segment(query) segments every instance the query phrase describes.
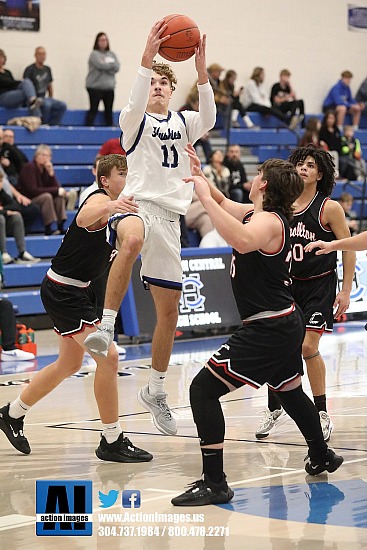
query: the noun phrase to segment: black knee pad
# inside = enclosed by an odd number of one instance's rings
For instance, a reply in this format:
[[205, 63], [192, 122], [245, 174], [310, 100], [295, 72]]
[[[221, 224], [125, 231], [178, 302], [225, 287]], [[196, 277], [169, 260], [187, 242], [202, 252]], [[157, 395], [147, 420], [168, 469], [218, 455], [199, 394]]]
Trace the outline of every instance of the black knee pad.
[[190, 386], [190, 402], [194, 419], [200, 439], [200, 445], [209, 445], [223, 442], [225, 425], [221, 405], [218, 398], [230, 392], [229, 388], [221, 381], [212, 374], [207, 368], [203, 368], [193, 380]]

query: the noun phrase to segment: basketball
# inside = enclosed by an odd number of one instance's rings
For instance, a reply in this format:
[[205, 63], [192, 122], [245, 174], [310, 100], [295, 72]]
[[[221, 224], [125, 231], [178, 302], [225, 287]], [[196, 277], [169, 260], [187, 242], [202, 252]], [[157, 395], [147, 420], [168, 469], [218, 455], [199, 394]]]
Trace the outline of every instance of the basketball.
[[159, 50], [159, 54], [165, 59], [172, 62], [177, 62], [184, 61], [192, 57], [199, 42], [200, 36], [200, 32], [196, 23], [191, 19], [184, 15], [172, 14], [164, 18], [165, 22], [168, 26], [166, 30], [161, 34], [161, 38], [168, 35], [171, 35], [169, 39], [162, 44]]

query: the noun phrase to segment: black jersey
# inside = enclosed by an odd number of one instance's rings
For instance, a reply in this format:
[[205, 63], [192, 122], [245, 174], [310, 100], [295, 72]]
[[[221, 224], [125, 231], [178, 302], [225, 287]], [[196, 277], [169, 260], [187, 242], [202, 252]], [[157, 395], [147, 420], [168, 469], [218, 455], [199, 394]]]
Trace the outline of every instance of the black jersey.
[[317, 192], [313, 199], [303, 211], [295, 213], [292, 221], [290, 225], [290, 229], [292, 248], [292, 254], [291, 277], [297, 279], [309, 279], [322, 276], [333, 271], [336, 267], [337, 257], [336, 251], [329, 254], [316, 256], [315, 250], [309, 253], [304, 253], [304, 248], [308, 243], [320, 240], [330, 242], [336, 239], [335, 234], [328, 228], [322, 225], [321, 219], [325, 205], [329, 198], [324, 194]]
[[[56, 255], [53, 259], [51, 265], [54, 272], [63, 277], [66, 277], [87, 283], [99, 279], [107, 269], [112, 250], [106, 239], [106, 234], [107, 224], [95, 230], [91, 231], [86, 228], [79, 227], [76, 222], [76, 214], [68, 230]], [[90, 195], [101, 193], [108, 195], [103, 189], [99, 189]], [[84, 203], [82, 204], [78, 211], [83, 207]]]
[[[281, 311], [291, 307], [294, 301], [290, 292], [291, 281], [289, 271], [289, 254], [291, 249], [288, 220], [281, 213], [273, 212], [281, 221], [283, 225], [283, 234], [282, 245], [277, 252], [269, 254], [259, 250], [243, 254], [233, 250], [231, 270], [232, 286], [237, 305], [241, 318], [245, 319], [251, 316], [262, 312]], [[243, 224], [250, 222], [253, 211], [244, 216]]]

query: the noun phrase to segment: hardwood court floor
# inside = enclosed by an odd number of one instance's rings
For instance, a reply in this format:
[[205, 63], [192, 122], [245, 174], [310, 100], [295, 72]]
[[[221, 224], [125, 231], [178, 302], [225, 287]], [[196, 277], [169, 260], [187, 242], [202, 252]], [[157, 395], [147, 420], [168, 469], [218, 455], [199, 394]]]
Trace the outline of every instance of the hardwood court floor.
[[[201, 473], [200, 453], [188, 400], [188, 387], [193, 377], [208, 357], [226, 338], [220, 338], [176, 343], [167, 380], [169, 403], [176, 413], [179, 431], [176, 437], [167, 437], [158, 432], [136, 400], [136, 392], [148, 379], [150, 346], [128, 347], [127, 359], [120, 364], [120, 413], [123, 429], [133, 442], [155, 454], [153, 462], [133, 465], [102, 462], [93, 454], [99, 439], [100, 423], [93, 395], [93, 361], [87, 361], [82, 373], [68, 379], [49, 396], [34, 407], [27, 416], [25, 431], [33, 451], [27, 457], [14, 450], [0, 431], [0, 549], [85, 549], [202, 550], [237, 550], [241, 547], [247, 550], [353, 550], [367, 549], [367, 335], [363, 328], [364, 323], [353, 322], [335, 326], [334, 335], [323, 336], [321, 349], [327, 365], [328, 405], [335, 427], [329, 444], [346, 459], [337, 473], [311, 478], [304, 472], [305, 443], [291, 420], [287, 419], [271, 436], [260, 442], [253, 437], [265, 402], [266, 390], [242, 389], [222, 399], [226, 420], [225, 472], [236, 496], [228, 505], [191, 508], [172, 507], [170, 499], [184, 490], [187, 484], [199, 478]], [[35, 533], [35, 480], [91, 480], [93, 484], [93, 536], [37, 537]], [[54, 338], [37, 333], [39, 357], [34, 363], [0, 363], [0, 406], [18, 396], [23, 383], [55, 357]], [[141, 491], [141, 506], [133, 510], [122, 507], [122, 490]], [[106, 495], [112, 490], [118, 492], [115, 504], [105, 509], [100, 508], [99, 491]], [[127, 522], [120, 521], [127, 511], [130, 515]], [[303, 385], [309, 390], [306, 376]], [[181, 517], [172, 514], [190, 514]]]

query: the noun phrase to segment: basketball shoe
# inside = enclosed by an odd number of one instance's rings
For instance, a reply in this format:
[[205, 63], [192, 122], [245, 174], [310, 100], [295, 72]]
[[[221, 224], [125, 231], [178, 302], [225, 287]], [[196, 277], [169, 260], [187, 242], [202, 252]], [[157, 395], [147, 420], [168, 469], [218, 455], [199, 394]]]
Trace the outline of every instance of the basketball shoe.
[[84, 344], [88, 352], [93, 353], [100, 355], [107, 356], [109, 348], [113, 341], [114, 333], [114, 325], [103, 324], [105, 325], [96, 325], [97, 330], [94, 332], [88, 335], [84, 342]]
[[284, 408], [274, 410], [273, 412], [268, 409], [263, 410], [263, 417], [260, 424], [258, 429], [256, 430], [255, 435], [257, 439], [261, 439], [267, 437], [272, 429], [278, 424], [280, 420], [284, 415]]
[[324, 411], [320, 411], [319, 413], [320, 417], [320, 422], [323, 434], [324, 439], [326, 442], [329, 441], [333, 428], [334, 427], [329, 415]]
[[27, 439], [24, 435], [23, 431], [24, 421], [24, 416], [17, 419], [13, 418], [9, 416], [9, 407], [10, 403], [0, 409], [0, 428], [4, 433], [13, 447], [24, 454], [30, 454], [31, 450]]
[[185, 492], [178, 496], [173, 498], [170, 502], [175, 506], [201, 506], [213, 504], [221, 504], [228, 503], [233, 498], [234, 494], [233, 490], [228, 485], [226, 481], [226, 477], [224, 474], [222, 481], [218, 484], [212, 482], [205, 473], [202, 479], [196, 481], [189, 485], [189, 489]]
[[130, 440], [121, 433], [116, 441], [110, 444], [108, 444], [106, 439], [102, 434], [99, 446], [95, 452], [97, 457], [102, 460], [116, 462], [124, 462], [128, 463], [147, 462], [153, 459], [153, 455], [144, 450], [134, 446]]
[[159, 431], [166, 435], [175, 435], [177, 432], [177, 427], [176, 422], [166, 401], [167, 395], [165, 392], [160, 393], [156, 396], [149, 394], [148, 384], [138, 392], [138, 400], [142, 407], [151, 413], [153, 422]]
[[331, 473], [335, 471], [340, 467], [344, 460], [342, 456], [337, 455], [332, 449], [328, 448], [325, 457], [321, 460], [312, 460], [307, 456], [305, 460], [309, 459], [309, 462], [306, 463], [305, 468], [306, 472], [310, 475], [315, 476], [325, 471]]

